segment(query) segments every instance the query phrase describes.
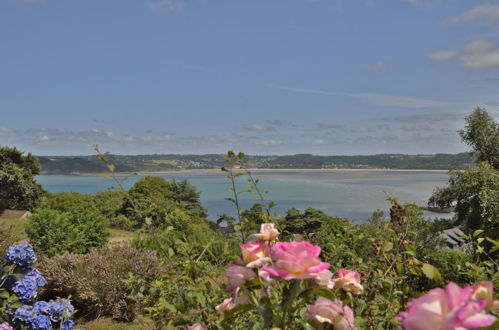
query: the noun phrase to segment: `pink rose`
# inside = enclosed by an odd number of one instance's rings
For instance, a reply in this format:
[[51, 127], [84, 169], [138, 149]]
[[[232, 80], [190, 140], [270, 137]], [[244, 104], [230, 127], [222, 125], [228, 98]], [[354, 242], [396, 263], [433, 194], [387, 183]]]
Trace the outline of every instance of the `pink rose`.
[[450, 282], [444, 289], [440, 288], [436, 288], [431, 290], [425, 295], [409, 302], [407, 312], [401, 312], [396, 320], [400, 322], [403, 330], [420, 330], [433, 329], [437, 330], [458, 329], [475, 329], [489, 326], [496, 321], [495, 317], [484, 312], [487, 302], [485, 299], [474, 299], [473, 294], [476, 290], [476, 286], [469, 286], [465, 288], [460, 288], [457, 284]]
[[352, 310], [347, 306], [343, 306], [343, 302], [337, 299], [332, 301], [323, 297], [319, 297], [316, 301], [314, 305], [307, 305], [308, 311], [305, 315], [307, 318], [314, 319], [321, 323], [330, 323], [335, 330], [355, 330], [357, 329], [354, 324], [354, 316]]
[[316, 274], [315, 281], [318, 286], [322, 288], [333, 289], [335, 285], [335, 280], [332, 279], [333, 273], [327, 269], [326, 269]]
[[269, 245], [265, 243], [263, 244], [258, 241], [251, 241], [253, 242], [248, 242], [240, 246], [241, 252], [241, 258], [233, 263], [244, 265], [249, 268], [259, 268], [265, 265], [270, 261], [269, 252]]
[[208, 330], [208, 328], [201, 325], [202, 324], [196, 323], [187, 327], [187, 330]]
[[481, 281], [478, 285], [474, 286], [472, 297], [474, 299], [483, 299], [487, 301], [486, 309], [495, 312], [499, 312], [499, 300], [494, 300], [494, 294], [493, 283], [490, 281]]
[[227, 298], [220, 304], [215, 307], [216, 310], [220, 312], [222, 312], [226, 310], [230, 310], [234, 308], [237, 305], [233, 302], [233, 298], [231, 297], [232, 298]]
[[234, 291], [238, 287], [244, 285], [246, 281], [256, 278], [255, 272], [251, 269], [243, 266], [237, 265], [232, 265], [227, 269], [226, 274], [230, 284], [228, 291], [230, 292]]
[[338, 272], [338, 278], [333, 280], [335, 283], [335, 287], [339, 287], [348, 292], [359, 294], [363, 292], [363, 287], [360, 283], [360, 277], [359, 273], [353, 270], [348, 270], [341, 268]]
[[276, 241], [280, 233], [275, 227], [274, 223], [266, 223], [261, 225], [260, 232], [259, 234], [254, 234], [253, 237], [261, 241]]
[[329, 263], [321, 262], [319, 255], [321, 250], [319, 246], [315, 246], [308, 242], [296, 242], [279, 242], [272, 246], [271, 251], [271, 256], [274, 261], [274, 265], [270, 267], [264, 267], [268, 272], [275, 276], [283, 276], [285, 280], [315, 278], [317, 274], [329, 267]]
[[220, 312], [233, 309], [236, 305], [245, 304], [251, 304], [251, 299], [247, 290], [241, 290], [240, 288], [236, 288], [234, 292], [232, 297], [224, 299], [224, 301], [220, 304], [215, 307], [216, 310]]

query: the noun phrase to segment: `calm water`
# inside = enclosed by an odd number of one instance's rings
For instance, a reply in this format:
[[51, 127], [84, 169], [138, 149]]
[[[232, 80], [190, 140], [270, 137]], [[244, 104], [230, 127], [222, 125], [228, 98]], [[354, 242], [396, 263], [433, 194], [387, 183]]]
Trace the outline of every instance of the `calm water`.
[[[443, 172], [409, 171], [405, 172], [381, 171], [330, 172], [316, 171], [285, 171], [281, 172], [258, 172], [255, 176], [260, 179], [260, 187], [269, 191], [265, 199], [278, 203], [276, 209], [282, 216], [288, 208], [293, 207], [302, 210], [310, 206], [326, 212], [331, 215], [349, 218], [355, 221], [362, 222], [370, 216], [377, 209], [387, 210], [389, 206], [385, 199], [387, 194], [397, 198], [402, 202], [408, 202], [425, 205], [433, 190], [438, 186], [444, 185], [448, 179], [448, 174]], [[167, 179], [188, 179], [201, 193], [201, 201], [208, 210], [210, 219], [217, 219], [220, 213], [235, 214], [232, 203], [223, 199], [230, 196], [226, 189], [230, 186], [228, 179], [222, 174], [199, 171], [195, 173], [182, 173], [154, 174]], [[63, 192], [72, 191], [82, 193], [94, 193], [107, 189], [112, 189], [115, 185], [111, 179], [94, 176], [67, 176], [63, 175], [47, 176], [42, 175], [36, 178], [49, 192]], [[250, 194], [244, 194], [240, 196], [244, 207], [248, 207], [257, 200]], [[136, 181], [144, 176], [137, 176], [128, 179], [124, 184], [127, 189]], [[449, 217], [451, 214], [438, 214], [427, 212], [427, 217]], [[245, 189], [244, 181], [240, 179], [240, 189]]]

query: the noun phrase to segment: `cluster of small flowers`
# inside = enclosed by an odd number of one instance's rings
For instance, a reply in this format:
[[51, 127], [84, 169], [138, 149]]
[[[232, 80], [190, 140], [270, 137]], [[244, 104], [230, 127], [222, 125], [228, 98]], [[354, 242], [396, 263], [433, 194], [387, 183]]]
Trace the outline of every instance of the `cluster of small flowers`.
[[[360, 276], [356, 271], [343, 269], [338, 270], [338, 278], [333, 278], [333, 273], [328, 269], [330, 264], [319, 259], [321, 248], [305, 241], [276, 242], [280, 233], [275, 229], [274, 224], [269, 223], [261, 225], [260, 233], [252, 236], [258, 240], [241, 245], [241, 257], [237, 260], [227, 269], [226, 273], [229, 283], [228, 291], [232, 293], [232, 297], [226, 299], [216, 307], [217, 312], [232, 309], [239, 304], [251, 304], [248, 292], [241, 288], [247, 281], [259, 277], [271, 283], [276, 278], [281, 278], [287, 281], [296, 279], [301, 280], [310, 280], [320, 287], [328, 289], [339, 288], [351, 293], [360, 294], [363, 290], [360, 280]], [[309, 305], [306, 317], [316, 320], [321, 323], [329, 323], [340, 329], [355, 329], [353, 311], [339, 299], [331, 300], [321, 297], [313, 305]]]
[[38, 301], [32, 306], [28, 305], [24, 305], [20, 307], [15, 311], [13, 320], [15, 324], [21, 324], [29, 326], [33, 329], [46, 330], [52, 329], [53, 325], [59, 324], [61, 330], [69, 330], [74, 328], [74, 322], [68, 318], [74, 313], [74, 308], [68, 299], [62, 299], [59, 301]]
[[39, 287], [45, 286], [46, 282], [44, 278], [38, 270], [34, 268], [29, 268], [24, 271], [24, 275], [23, 279], [15, 282], [12, 286], [12, 292], [16, 294], [23, 303], [27, 303], [32, 301], [36, 298]]
[[37, 260], [36, 255], [32, 247], [29, 243], [25, 242], [20, 244], [9, 247], [6, 253], [6, 260], [21, 267], [29, 267], [33, 265]]
[[493, 283], [489, 281], [482, 281], [478, 285], [470, 286], [463, 288], [452, 282], [448, 283], [445, 288], [436, 288], [431, 290], [425, 295], [409, 302], [407, 311], [400, 313], [396, 320], [400, 322], [403, 330], [432, 329], [475, 329], [490, 326], [498, 319], [486, 311], [499, 312], [499, 300], [494, 300], [493, 293]]
[[0, 326], [0, 330], [13, 330], [13, 329], [9, 324], [5, 322], [6, 323], [1, 323]]
[[[18, 297], [21, 302], [25, 304], [15, 310], [8, 311], [13, 315], [12, 321], [17, 325], [23, 325], [40, 330], [48, 330], [59, 324], [61, 329], [68, 330], [74, 328], [74, 322], [69, 319], [74, 312], [74, 308], [71, 304], [69, 300], [65, 299], [58, 301], [37, 301], [32, 305], [25, 305], [34, 301], [37, 295], [38, 288], [45, 286], [46, 280], [38, 270], [32, 267], [37, 260], [33, 247], [28, 243], [25, 242], [9, 247], [6, 253], [6, 258], [9, 263], [16, 266], [17, 274], [23, 278], [16, 281], [17, 275], [3, 275], [1, 279], [3, 286], [7, 288]], [[13, 328], [7, 322], [0, 324], [0, 330], [8, 330]]]

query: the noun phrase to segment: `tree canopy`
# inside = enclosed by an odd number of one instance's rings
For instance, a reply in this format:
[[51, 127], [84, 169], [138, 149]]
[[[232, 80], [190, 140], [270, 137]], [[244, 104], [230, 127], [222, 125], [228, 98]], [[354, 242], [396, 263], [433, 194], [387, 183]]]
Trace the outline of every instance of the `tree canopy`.
[[35, 157], [29, 153], [25, 155], [20, 151], [15, 148], [5, 147], [0, 147], [0, 211], [7, 208], [14, 209], [22, 209], [33, 210], [37, 205], [41, 196], [43, 195], [44, 191], [41, 186], [35, 180], [35, 176], [39, 174], [40, 170], [40, 165]]

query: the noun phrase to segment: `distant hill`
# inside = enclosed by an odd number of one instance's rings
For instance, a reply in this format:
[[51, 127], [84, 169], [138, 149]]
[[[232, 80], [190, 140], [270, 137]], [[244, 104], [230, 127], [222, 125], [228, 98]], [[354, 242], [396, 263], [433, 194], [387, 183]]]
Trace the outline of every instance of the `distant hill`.
[[[414, 155], [396, 154], [390, 154], [347, 156], [320, 156], [309, 154], [302, 154], [282, 156], [246, 156], [252, 168], [289, 169], [412, 169], [448, 170], [450, 168], [462, 169], [474, 165], [474, 160], [469, 153], [453, 154]], [[177, 155], [173, 154], [165, 155], [152, 154], [154, 155], [136, 155], [132, 156], [116, 155], [108, 155], [109, 160], [115, 165], [118, 172], [147, 172], [190, 169], [212, 169], [224, 166], [223, 158], [218, 154], [195, 155]], [[63, 174], [96, 173], [106, 172], [105, 165], [95, 156], [38, 156], [42, 169], [41, 174]]]

